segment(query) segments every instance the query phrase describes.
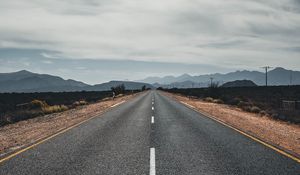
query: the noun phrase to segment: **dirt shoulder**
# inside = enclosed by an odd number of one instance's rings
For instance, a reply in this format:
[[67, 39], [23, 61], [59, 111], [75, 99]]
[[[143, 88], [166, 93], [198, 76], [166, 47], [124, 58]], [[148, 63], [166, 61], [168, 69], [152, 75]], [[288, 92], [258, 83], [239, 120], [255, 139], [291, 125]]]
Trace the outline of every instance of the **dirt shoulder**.
[[58, 132], [92, 117], [102, 114], [113, 106], [124, 101], [126, 101], [138, 95], [139, 94], [130, 95], [119, 97], [114, 100], [105, 100], [92, 104], [78, 107], [64, 112], [51, 114], [31, 119], [26, 120], [0, 127], [0, 157], [1, 157], [14, 151], [27, 146], [36, 142], [44, 138], [46, 138]]
[[292, 153], [299, 158], [300, 152], [300, 126], [298, 125], [271, 119], [267, 117], [263, 117], [258, 114], [251, 113], [245, 112], [240, 109], [239, 108], [223, 104], [220, 104], [205, 102], [198, 99], [190, 99], [186, 97], [180, 95], [163, 92], [167, 95], [172, 98], [195, 107], [195, 109], [201, 112], [211, 115], [225, 123], [235, 127], [243, 131], [259, 138], [267, 142], [280, 147], [287, 150]]

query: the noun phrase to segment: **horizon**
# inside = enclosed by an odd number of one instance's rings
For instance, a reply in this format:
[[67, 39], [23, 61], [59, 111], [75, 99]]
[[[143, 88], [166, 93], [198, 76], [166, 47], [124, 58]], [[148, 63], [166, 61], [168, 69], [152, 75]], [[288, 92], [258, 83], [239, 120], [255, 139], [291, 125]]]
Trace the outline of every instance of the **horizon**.
[[[145, 77], [142, 79], [136, 80], [132, 80], [124, 79], [126, 80], [116, 79], [112, 79], [104, 82], [100, 82], [92, 84], [91, 83], [87, 83], [83, 81], [76, 79], [65, 78], [54, 74], [49, 74], [34, 72], [27, 70], [24, 69], [22, 70], [10, 72], [0, 72], [0, 74], [3, 73], [15, 73], [24, 71], [37, 74], [42, 74], [54, 76], [57, 76], [64, 79], [65, 80], [73, 80], [77, 81], [82, 82], [88, 85], [94, 85], [111, 82], [116, 81], [120, 81], [127, 82], [125, 81], [132, 82], [142, 82], [147, 79], [150, 78], [161, 78], [172, 77], [176, 78], [182, 76], [182, 75], [197, 76], [205, 76], [218, 74], [225, 75], [230, 73], [243, 72], [243, 71], [256, 72], [264, 73], [263, 71], [253, 70], [245, 70], [247, 69], [241, 70], [237, 70], [229, 72], [222, 73], [214, 72], [216, 73], [206, 74], [194, 74], [194, 75], [186, 73], [181, 74], [177, 75], [173, 75], [157, 76], [153, 76]], [[300, 72], [299, 70], [294, 70], [288, 69], [281, 67], [272, 67], [271, 70], [267, 71], [269, 72], [276, 69], [283, 69], [289, 71]], [[151, 84], [156, 84], [154, 83], [148, 83]], [[248, 79], [244, 79], [242, 80], [246, 80]], [[177, 83], [175, 82], [174, 82], [172, 83]]]

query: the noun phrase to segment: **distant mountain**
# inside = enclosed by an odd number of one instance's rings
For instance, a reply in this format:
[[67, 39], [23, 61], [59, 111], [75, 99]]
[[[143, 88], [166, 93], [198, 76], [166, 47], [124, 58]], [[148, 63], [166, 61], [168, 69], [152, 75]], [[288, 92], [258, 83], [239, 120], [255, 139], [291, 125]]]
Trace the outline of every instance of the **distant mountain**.
[[22, 70], [22, 71], [10, 73], [0, 73], [0, 92], [30, 92], [57, 91], [74, 91], [88, 86], [90, 85], [85, 84], [85, 83], [69, 79], [70, 80], [65, 80], [57, 76], [55, 76], [44, 74], [40, 74], [34, 73], [24, 70]]
[[51, 92], [74, 91], [99, 91], [110, 90], [111, 87], [121, 84], [124, 84], [126, 89], [140, 89], [144, 84], [146, 87], [153, 88], [153, 86], [146, 83], [133, 82], [125, 81], [113, 81], [106, 83], [95, 85], [89, 85], [82, 82], [69, 79], [67, 80], [62, 79], [61, 77], [44, 74], [40, 74], [34, 73], [24, 70], [20, 71], [11, 73], [0, 73], [0, 92]]
[[[187, 74], [182, 74], [184, 75], [176, 77], [174, 76], [168, 76], [160, 78], [158, 77], [153, 77], [147, 78], [139, 81], [143, 82], [152, 84], [156, 83], [156, 85], [165, 86], [170, 85], [175, 83], [192, 82], [196, 84], [202, 84], [205, 88], [210, 82], [210, 78], [212, 77], [214, 81], [223, 84], [227, 82], [238, 80], [249, 80], [253, 81], [256, 85], [265, 85], [265, 72], [251, 71], [243, 70], [245, 71], [240, 71], [232, 72], [225, 74], [215, 73], [217, 74], [209, 74], [196, 76], [192, 76]], [[268, 85], [300, 85], [300, 71], [296, 71], [288, 70], [279, 67], [272, 70], [268, 72]], [[182, 84], [179, 86], [183, 86]]]
[[224, 83], [221, 87], [253, 87], [257, 86], [253, 81], [249, 80], [237, 80], [233, 81]]

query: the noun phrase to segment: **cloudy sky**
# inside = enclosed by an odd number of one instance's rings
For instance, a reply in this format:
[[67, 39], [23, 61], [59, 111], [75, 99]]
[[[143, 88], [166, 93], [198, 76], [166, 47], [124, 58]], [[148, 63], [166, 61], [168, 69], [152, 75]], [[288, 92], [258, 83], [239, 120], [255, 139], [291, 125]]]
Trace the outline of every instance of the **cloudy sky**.
[[0, 72], [10, 72], [24, 69], [40, 73], [46, 73], [58, 75], [64, 78], [71, 78], [94, 84], [114, 79], [123, 80], [135, 80], [150, 76], [177, 75], [184, 73], [197, 74], [220, 72], [226, 72], [245, 69], [256, 70], [265, 65], [276, 66], [299, 70], [300, 66], [300, 0], [177, 0], [21, 0], [0, 0]]

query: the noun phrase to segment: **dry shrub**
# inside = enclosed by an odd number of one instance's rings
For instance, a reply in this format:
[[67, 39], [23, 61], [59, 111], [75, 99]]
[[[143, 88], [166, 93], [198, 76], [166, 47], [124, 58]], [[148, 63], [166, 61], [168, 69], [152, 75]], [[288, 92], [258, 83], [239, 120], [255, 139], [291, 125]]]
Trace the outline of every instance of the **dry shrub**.
[[261, 112], [261, 109], [260, 108], [256, 106], [252, 106], [250, 110], [252, 111], [250, 112], [257, 113]]
[[259, 112], [259, 115], [262, 116], [268, 116], [268, 113], [265, 111], [263, 110]]
[[207, 97], [203, 99], [204, 101], [209, 102], [214, 102], [214, 99], [210, 97]]
[[228, 103], [231, 105], [238, 105], [242, 100], [239, 98], [235, 97], [235, 98], [229, 100]]
[[75, 106], [79, 106], [86, 105], [89, 103], [84, 100], [79, 100], [81, 101], [76, 101], [72, 104]]
[[214, 99], [213, 102], [216, 103], [220, 104], [224, 104], [224, 101], [220, 99]]
[[124, 94], [119, 94], [115, 97], [120, 97], [124, 96]]
[[243, 109], [243, 107], [248, 107], [252, 105], [248, 102], [240, 101], [237, 106]]
[[60, 112], [67, 110], [68, 110], [68, 107], [64, 105], [53, 105], [55, 106], [50, 106], [42, 108], [42, 111], [47, 114], [53, 113]]
[[45, 101], [37, 100], [36, 99], [30, 102], [30, 106], [32, 109], [41, 108], [48, 107], [49, 106]]

